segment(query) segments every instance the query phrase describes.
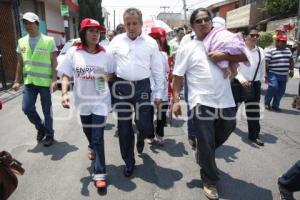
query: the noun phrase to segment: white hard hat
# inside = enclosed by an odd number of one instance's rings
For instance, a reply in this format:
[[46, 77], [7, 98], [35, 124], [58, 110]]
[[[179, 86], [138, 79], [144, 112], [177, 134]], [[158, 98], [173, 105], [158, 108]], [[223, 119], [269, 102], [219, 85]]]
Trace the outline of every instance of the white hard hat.
[[35, 14], [31, 12], [27, 12], [23, 15], [22, 19], [26, 20], [30, 22], [37, 22], [35, 21], [39, 22], [39, 17]]

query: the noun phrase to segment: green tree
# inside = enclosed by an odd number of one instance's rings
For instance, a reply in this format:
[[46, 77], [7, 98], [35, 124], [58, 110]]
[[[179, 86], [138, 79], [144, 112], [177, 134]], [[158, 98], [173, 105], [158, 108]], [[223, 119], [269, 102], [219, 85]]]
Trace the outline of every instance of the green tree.
[[79, 10], [79, 19], [80, 21], [85, 18], [89, 18], [94, 19], [98, 21], [103, 25], [104, 19], [102, 16], [102, 8], [101, 3], [102, 5], [102, 0], [78, 0]]
[[299, 0], [266, 0], [264, 9], [272, 16], [285, 16], [290, 15], [297, 14]]
[[263, 48], [270, 46], [273, 42], [273, 34], [270, 32], [261, 32], [260, 35], [259, 39], [258, 37], [257, 45]]

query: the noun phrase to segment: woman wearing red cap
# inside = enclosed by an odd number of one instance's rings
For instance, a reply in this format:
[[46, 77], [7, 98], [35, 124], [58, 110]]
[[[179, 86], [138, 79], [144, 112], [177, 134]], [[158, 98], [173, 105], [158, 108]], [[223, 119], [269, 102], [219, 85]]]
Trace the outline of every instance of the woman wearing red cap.
[[94, 167], [93, 179], [97, 188], [102, 189], [106, 187], [106, 171], [104, 145], [104, 130], [106, 118], [110, 108], [110, 92], [106, 82], [108, 73], [113, 73], [114, 70], [111, 64], [112, 63], [111, 59], [105, 51], [104, 48], [99, 45], [100, 32], [106, 30], [98, 21], [87, 18], [82, 20], [79, 33], [81, 41], [77, 46], [71, 47], [62, 63], [56, 69], [63, 74], [62, 83], [62, 106], [65, 108], [70, 108], [70, 99], [68, 93], [69, 78], [74, 77], [74, 91], [73, 91], [75, 106], [80, 114], [81, 122], [83, 126], [83, 130], [89, 142], [88, 148], [89, 148], [88, 158], [91, 160], [95, 160]]
[[[151, 135], [153, 136], [148, 137], [147, 142], [151, 145], [154, 141], [154, 137], [156, 137], [156, 140], [159, 145], [163, 145], [164, 129], [164, 128], [166, 124], [166, 113], [168, 109], [168, 74], [169, 69], [168, 58], [167, 52], [169, 47], [168, 46], [166, 40], [166, 33], [164, 29], [160, 28], [154, 28], [154, 26], [151, 30], [150, 36], [154, 39], [155, 39], [159, 47], [161, 55], [162, 62], [164, 67], [163, 72], [165, 77], [164, 82], [164, 90], [162, 98], [162, 102], [158, 108], [157, 109], [157, 121], [155, 129], [155, 134]], [[152, 77], [151, 80], [151, 88], [153, 91], [154, 87], [154, 81]], [[153, 114], [154, 116], [154, 112], [153, 110]]]

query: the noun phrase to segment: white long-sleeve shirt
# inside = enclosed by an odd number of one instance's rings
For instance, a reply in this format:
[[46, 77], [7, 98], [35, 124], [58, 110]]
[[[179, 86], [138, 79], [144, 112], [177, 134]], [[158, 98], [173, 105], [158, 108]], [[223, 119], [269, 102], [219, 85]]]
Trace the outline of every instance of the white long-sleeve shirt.
[[238, 63], [240, 64], [237, 70], [238, 72], [237, 76], [236, 74], [236, 79], [240, 80], [238, 81], [241, 82], [248, 81], [252, 81], [256, 70], [258, 65], [259, 60], [258, 49], [259, 49], [261, 55], [259, 68], [256, 76], [255, 81], [264, 81], [265, 67], [265, 56], [264, 52], [261, 48], [256, 46], [256, 47], [250, 50], [251, 54], [252, 64], [249, 68], [249, 66], [246, 66], [242, 63]]
[[127, 35], [127, 32], [122, 34], [118, 35], [112, 40], [107, 49], [109, 54], [112, 54], [115, 61], [116, 67], [116, 75], [124, 80], [133, 81], [141, 80], [147, 78], [153, 77], [154, 83], [154, 88], [152, 92], [154, 98], [162, 99], [164, 87], [164, 77], [162, 61], [158, 46], [155, 40], [149, 36], [143, 33], [134, 40], [130, 39]]

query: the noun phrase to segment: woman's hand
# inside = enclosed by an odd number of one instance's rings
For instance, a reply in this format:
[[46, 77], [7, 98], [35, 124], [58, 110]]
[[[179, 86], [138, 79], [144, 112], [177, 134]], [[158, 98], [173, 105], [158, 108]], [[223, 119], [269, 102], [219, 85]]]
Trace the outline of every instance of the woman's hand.
[[69, 109], [70, 107], [70, 102], [69, 95], [67, 93], [63, 93], [62, 96], [62, 106], [65, 108]]

